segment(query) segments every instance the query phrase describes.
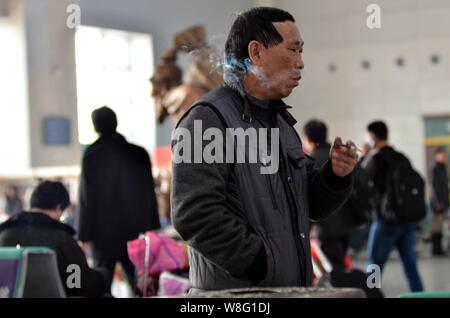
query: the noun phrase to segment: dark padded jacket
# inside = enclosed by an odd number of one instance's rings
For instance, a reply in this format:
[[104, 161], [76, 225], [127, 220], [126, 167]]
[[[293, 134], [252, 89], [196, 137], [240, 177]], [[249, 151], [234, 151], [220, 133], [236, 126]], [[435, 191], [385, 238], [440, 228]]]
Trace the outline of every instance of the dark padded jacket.
[[[342, 205], [350, 194], [352, 186], [352, 176], [340, 178], [333, 174], [330, 163], [325, 164], [321, 169], [315, 169], [313, 161], [303, 153], [300, 139], [294, 129], [295, 119], [288, 113], [286, 105], [281, 101], [263, 102], [249, 96], [243, 97], [226, 85], [206, 95], [184, 115], [177, 127], [188, 131], [195, 135], [195, 120], [202, 120], [201, 132], [205, 132], [209, 128], [221, 129], [225, 140], [225, 128], [278, 128], [280, 145], [279, 170], [272, 174], [261, 174], [260, 168], [268, 163], [261, 160], [251, 164], [247, 155], [245, 163], [185, 163], [173, 163], [172, 219], [177, 232], [190, 244], [190, 277], [194, 292], [200, 290], [213, 290], [259, 286], [311, 286], [312, 268], [309, 240], [309, 219], [323, 219]], [[172, 147], [176, 159], [179, 144], [184, 138], [177, 133], [173, 136]], [[253, 144], [244, 145], [245, 150], [257, 146]], [[202, 148], [210, 143], [203, 137]]]

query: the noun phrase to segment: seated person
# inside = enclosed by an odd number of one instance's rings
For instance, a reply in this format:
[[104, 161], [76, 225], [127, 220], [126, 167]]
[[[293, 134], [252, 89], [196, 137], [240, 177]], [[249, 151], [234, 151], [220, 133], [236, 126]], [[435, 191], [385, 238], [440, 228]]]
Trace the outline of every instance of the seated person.
[[[62, 214], [69, 204], [69, 195], [62, 183], [46, 181], [37, 186], [32, 195], [31, 200], [31, 208], [29, 212], [22, 212], [12, 217], [0, 225], [0, 246], [15, 246], [19, 244], [24, 247], [37, 246], [47, 247], [55, 251], [57, 257], [59, 273], [64, 287], [68, 296], [98, 297], [103, 295], [105, 291], [105, 285], [103, 275], [99, 271], [89, 268], [84, 253], [73, 237], [75, 233], [73, 228], [59, 221]], [[66, 269], [70, 264], [75, 264], [79, 266], [81, 275], [80, 280], [81, 284], [80, 288], [69, 288], [66, 283], [68, 278], [74, 271], [67, 273]]]

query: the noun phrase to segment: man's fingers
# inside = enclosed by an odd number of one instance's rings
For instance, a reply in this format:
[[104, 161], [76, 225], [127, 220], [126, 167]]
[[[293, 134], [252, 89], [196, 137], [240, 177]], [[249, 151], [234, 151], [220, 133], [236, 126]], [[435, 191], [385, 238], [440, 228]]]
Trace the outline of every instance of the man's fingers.
[[348, 163], [340, 161], [337, 161], [333, 162], [333, 167], [347, 168], [352, 169], [353, 167], [354, 166], [350, 163]]
[[349, 164], [356, 164], [357, 159], [356, 156], [357, 155], [345, 153], [336, 153], [336, 152], [332, 154], [332, 159], [345, 162]]
[[355, 150], [351, 149], [347, 149], [347, 151], [343, 152], [340, 153], [350, 158], [352, 158], [356, 160], [357, 160], [358, 156]]
[[[349, 157], [357, 159], [357, 154], [355, 150], [353, 149], [349, 149], [342, 147], [340, 147], [342, 148], [338, 150], [340, 151], [335, 151], [332, 153], [339, 153], [337, 154], [347, 155]], [[345, 149], [342, 149], [343, 148]]]
[[338, 174], [338, 175], [345, 174], [345, 175], [349, 174], [352, 170], [353, 169], [352, 166], [346, 164], [340, 163], [336, 163], [338, 164], [334, 164], [333, 168], [334, 172]]
[[333, 144], [331, 149], [333, 149], [331, 150], [335, 149], [344, 148], [338, 145], [342, 145], [343, 143], [341, 137], [336, 137]]
[[332, 162], [333, 170], [339, 175], [345, 175], [349, 173], [353, 170], [356, 165], [357, 161], [353, 158], [336, 153], [336, 154], [333, 155], [331, 162]]
[[341, 144], [341, 146], [337, 146], [340, 144], [335, 144], [335, 147], [334, 145], [333, 149], [337, 149], [341, 152], [343, 153], [348, 152], [356, 153], [357, 151], [357, 147], [352, 143], [348, 143], [346, 144]]
[[333, 169], [337, 174], [342, 176], [349, 174], [353, 170], [357, 163], [357, 156], [356, 147], [354, 143], [348, 139], [344, 145], [342, 142], [341, 137], [336, 137], [334, 145], [332, 149], [331, 158]]

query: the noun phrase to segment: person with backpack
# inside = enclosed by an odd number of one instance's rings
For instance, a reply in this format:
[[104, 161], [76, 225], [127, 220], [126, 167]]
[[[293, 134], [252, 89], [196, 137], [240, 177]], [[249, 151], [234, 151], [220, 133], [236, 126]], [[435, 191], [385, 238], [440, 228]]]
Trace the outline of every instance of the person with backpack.
[[368, 264], [376, 264], [382, 270], [391, 252], [395, 247], [398, 251], [411, 291], [416, 292], [423, 291], [424, 289], [417, 267], [416, 244], [416, 223], [425, 217], [426, 213], [424, 190], [424, 181], [411, 165], [408, 159], [388, 144], [388, 127], [383, 121], [376, 121], [369, 124], [367, 128], [370, 143], [372, 143], [373, 149], [364, 163], [364, 167], [369, 176], [373, 180], [376, 191], [376, 218], [371, 227], [368, 244]]

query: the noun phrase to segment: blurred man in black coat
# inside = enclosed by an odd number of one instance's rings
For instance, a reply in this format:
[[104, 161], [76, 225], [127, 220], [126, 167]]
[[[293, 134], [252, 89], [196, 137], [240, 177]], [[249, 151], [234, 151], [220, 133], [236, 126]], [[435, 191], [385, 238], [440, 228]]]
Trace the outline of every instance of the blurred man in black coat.
[[95, 128], [101, 137], [85, 151], [82, 166], [82, 173], [80, 186], [79, 237], [80, 241], [92, 243], [92, 251], [95, 265], [107, 268], [110, 272], [108, 286], [110, 286], [116, 262], [120, 262], [129, 280], [134, 285], [134, 268], [127, 255], [127, 241], [137, 238], [140, 233], [159, 228], [159, 217], [157, 211], [153, 180], [151, 172], [151, 164], [148, 153], [142, 148], [127, 142], [123, 136], [116, 132], [117, 120], [115, 113], [109, 107], [102, 107], [92, 112], [92, 120]]
[[443, 228], [444, 219], [448, 211], [450, 205], [449, 202], [449, 182], [446, 168], [447, 158], [447, 149], [442, 146], [435, 149], [435, 164], [432, 170], [432, 179], [431, 186], [432, 184], [431, 206], [433, 211], [432, 226], [432, 251], [433, 255], [444, 255], [445, 253], [442, 246]]
[[[341, 208], [325, 220], [314, 222], [318, 238], [321, 244], [321, 248], [323, 252], [327, 257], [331, 263], [335, 271], [345, 271], [345, 258], [349, 246], [351, 234], [354, 229], [354, 225], [352, 223], [350, 205], [348, 200]], [[330, 155], [331, 145], [327, 140], [327, 127], [324, 122], [317, 120], [311, 120], [303, 126], [304, 140], [304, 150], [315, 160], [317, 167], [323, 166], [328, 160]]]

